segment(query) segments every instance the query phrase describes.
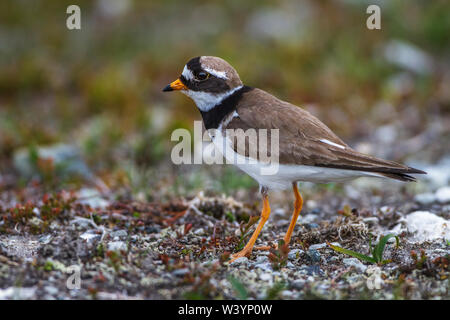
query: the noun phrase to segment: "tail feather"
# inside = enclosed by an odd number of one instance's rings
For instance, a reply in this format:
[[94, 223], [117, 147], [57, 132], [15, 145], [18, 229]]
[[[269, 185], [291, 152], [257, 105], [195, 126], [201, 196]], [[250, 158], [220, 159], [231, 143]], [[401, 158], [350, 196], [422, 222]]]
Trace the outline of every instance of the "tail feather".
[[[408, 175], [404, 173], [379, 173], [380, 175], [397, 180], [401, 181], [410, 182], [416, 182], [417, 180], [416, 178], [410, 175]], [[420, 173], [422, 173], [421, 171]]]
[[364, 172], [371, 172], [390, 178], [402, 181], [416, 181], [416, 178], [409, 174], [427, 174], [424, 171], [411, 167], [392, 161], [385, 160], [361, 153], [347, 147], [345, 150], [333, 150], [334, 155], [338, 157], [338, 162], [319, 165], [320, 166], [332, 167], [342, 169], [363, 171]]

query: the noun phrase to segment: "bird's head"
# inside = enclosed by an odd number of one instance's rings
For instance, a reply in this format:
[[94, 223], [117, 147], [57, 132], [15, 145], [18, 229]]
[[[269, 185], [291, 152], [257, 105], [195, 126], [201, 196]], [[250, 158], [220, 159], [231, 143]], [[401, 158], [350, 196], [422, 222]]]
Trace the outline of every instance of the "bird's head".
[[186, 95], [193, 99], [199, 109], [204, 112], [208, 111], [221, 102], [225, 98], [243, 86], [242, 82], [237, 72], [231, 65], [221, 58], [210, 56], [193, 57], [185, 66], [180, 77], [165, 87], [162, 91], [170, 91], [179, 90]]

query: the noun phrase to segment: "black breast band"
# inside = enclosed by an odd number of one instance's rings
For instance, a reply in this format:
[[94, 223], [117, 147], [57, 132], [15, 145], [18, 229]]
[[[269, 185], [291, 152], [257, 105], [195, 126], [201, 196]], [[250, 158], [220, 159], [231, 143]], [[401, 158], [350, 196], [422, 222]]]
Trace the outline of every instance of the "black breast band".
[[248, 86], [244, 86], [239, 89], [226, 98], [219, 104], [215, 106], [210, 110], [206, 112], [200, 111], [203, 119], [204, 124], [206, 129], [217, 129], [224, 118], [231, 113], [235, 111], [238, 103], [242, 97], [243, 94], [252, 90], [253, 88]]

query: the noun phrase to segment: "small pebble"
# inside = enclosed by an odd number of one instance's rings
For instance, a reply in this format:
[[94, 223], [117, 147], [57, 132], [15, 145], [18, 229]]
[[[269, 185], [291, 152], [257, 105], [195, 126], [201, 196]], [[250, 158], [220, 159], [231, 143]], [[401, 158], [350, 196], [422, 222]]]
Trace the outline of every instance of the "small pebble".
[[292, 260], [297, 259], [297, 256], [300, 256], [304, 251], [300, 249], [292, 249], [288, 254], [288, 259]]
[[97, 233], [93, 233], [96, 231], [89, 230], [80, 235], [80, 239], [81, 238], [85, 240], [89, 243], [91, 243], [95, 241], [97, 241], [101, 239], [101, 235]]
[[300, 219], [298, 219], [298, 223], [305, 224], [314, 223], [318, 218], [317, 214], [321, 213], [320, 212], [320, 210], [317, 210], [315, 209], [311, 211], [313, 213], [309, 213], [304, 216]]
[[414, 197], [414, 200], [419, 203], [423, 205], [429, 205], [436, 201], [436, 196], [432, 193], [422, 193], [424, 194], [419, 194]]
[[268, 256], [266, 255], [261, 255], [257, 256], [257, 257], [255, 262], [258, 263], [269, 262]]
[[368, 224], [377, 224], [379, 223], [379, 219], [376, 217], [366, 217], [368, 218], [364, 218], [363, 221], [364, 222]]
[[45, 288], [44, 288], [46, 292], [50, 295], [52, 295], [52, 296], [57, 294], [58, 292], [58, 288], [57, 288], [53, 286], [45, 286]]
[[305, 224], [305, 226], [308, 230], [320, 228], [318, 227], [320, 226], [316, 223], [307, 223], [309, 224]]
[[39, 242], [44, 244], [48, 244], [52, 238], [52, 237], [49, 233], [48, 235], [44, 235], [40, 237], [39, 238]]
[[286, 211], [285, 210], [281, 208], [278, 208], [274, 210], [272, 214], [275, 216], [284, 216], [286, 215]]
[[125, 242], [121, 241], [113, 241], [108, 243], [108, 250], [111, 251], [115, 251], [126, 250], [127, 248], [127, 246]]
[[118, 231], [111, 232], [111, 237], [116, 238], [116, 237], [119, 238], [125, 238], [129, 235], [128, 234], [126, 230], [116, 230]]
[[325, 248], [327, 245], [326, 243], [323, 243], [319, 244], [315, 244], [310, 246], [309, 249], [314, 250]]
[[322, 271], [319, 266], [320, 265], [311, 265], [313, 266], [309, 266], [305, 268], [305, 269], [307, 273], [307, 274], [311, 276], [316, 274], [319, 275], [323, 272]]
[[363, 273], [366, 271], [367, 268], [368, 267], [363, 264], [356, 258], [345, 258], [344, 260], [343, 258], [343, 263], [348, 266], [352, 266], [355, 267], [356, 270]]
[[289, 298], [293, 296], [295, 294], [292, 291], [288, 290], [284, 290], [281, 292], [281, 296], [284, 297], [285, 297]]
[[435, 194], [437, 201], [444, 204], [450, 202], [450, 188], [449, 186], [445, 186], [438, 189]]
[[319, 252], [317, 250], [313, 249], [310, 248], [307, 252], [308, 257], [309, 257], [312, 262], [312, 263], [316, 263], [320, 262], [321, 258], [321, 256]]
[[286, 267], [292, 269], [296, 268], [296, 267], [292, 262], [288, 261], [286, 265]]
[[236, 265], [247, 264], [248, 262], [248, 258], [246, 257], [240, 257], [238, 258], [231, 263], [231, 265], [236, 266]]
[[175, 276], [183, 276], [187, 274], [188, 272], [189, 274], [189, 269], [187, 268], [183, 268], [175, 270], [171, 273]]
[[333, 256], [329, 258], [328, 261], [328, 262], [333, 263], [339, 261], [339, 258], [337, 256]]
[[264, 263], [260, 263], [255, 265], [255, 268], [259, 268], [265, 271], [269, 271], [269, 272], [273, 271], [273, 270], [272, 266], [270, 262], [266, 262]]
[[303, 289], [305, 285], [305, 281], [301, 279], [297, 279], [292, 282], [291, 287], [294, 289], [301, 290]]
[[200, 229], [196, 229], [194, 232], [194, 234], [198, 235], [202, 235], [206, 233], [205, 232], [203, 228], [198, 228]]
[[260, 275], [260, 279], [264, 281], [271, 281], [272, 279], [272, 275], [269, 273], [263, 273]]
[[156, 226], [149, 226], [145, 227], [145, 232], [148, 233], [156, 233], [160, 232], [160, 228]]
[[288, 225], [290, 222], [290, 221], [285, 219], [281, 219], [275, 222], [276, 227], [277, 226], [280, 227]]

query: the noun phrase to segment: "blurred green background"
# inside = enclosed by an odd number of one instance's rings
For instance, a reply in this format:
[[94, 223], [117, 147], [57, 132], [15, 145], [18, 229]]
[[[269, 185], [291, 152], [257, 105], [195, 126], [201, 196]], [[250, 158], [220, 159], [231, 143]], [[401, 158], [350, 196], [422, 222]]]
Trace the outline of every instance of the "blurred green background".
[[[48, 189], [77, 188], [87, 183], [99, 184], [99, 179], [109, 187], [130, 195], [151, 199], [163, 195], [190, 195], [203, 189], [229, 193], [258, 186], [249, 178], [230, 167], [211, 168], [173, 165], [170, 161], [170, 152], [175, 143], [170, 141], [170, 134], [177, 127], [192, 129], [194, 120], [199, 120], [200, 116], [192, 101], [180, 94], [164, 94], [161, 89], [180, 74], [185, 63], [194, 56], [213, 55], [222, 57], [235, 67], [245, 84], [264, 89], [287, 101], [302, 106], [317, 116], [346, 141], [361, 151], [411, 164], [418, 163], [434, 164], [449, 158], [450, 98], [450, 2], [445, 0], [429, 1], [361, 1], [351, 0], [317, 1], [310, 0], [248, 1], [101, 0], [91, 1], [4, 1], [0, 1], [0, 189], [19, 188], [35, 183]], [[366, 9], [371, 3], [381, 6], [381, 30], [368, 30]], [[72, 3], [81, 7], [81, 30], [68, 30], [66, 9]]]

